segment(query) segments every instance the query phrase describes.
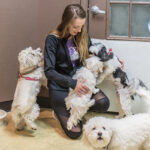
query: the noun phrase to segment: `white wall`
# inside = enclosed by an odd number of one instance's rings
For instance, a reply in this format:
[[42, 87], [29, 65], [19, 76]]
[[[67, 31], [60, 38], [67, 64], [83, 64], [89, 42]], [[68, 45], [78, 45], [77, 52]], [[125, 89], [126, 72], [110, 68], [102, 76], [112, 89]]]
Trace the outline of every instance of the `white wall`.
[[[124, 67], [124, 71], [127, 73], [129, 78], [136, 77], [140, 79], [150, 88], [150, 42], [145, 42], [129, 41], [125, 41], [107, 40], [101, 40], [101, 42], [105, 44], [108, 48], [112, 48], [113, 51], [115, 55], [117, 55], [120, 59], [124, 61], [125, 66]], [[110, 99], [111, 103], [111, 105], [109, 109], [111, 111], [117, 111], [116, 99], [115, 90], [111, 83], [108, 81], [104, 81], [100, 86], [101, 90], [102, 88], [103, 90]], [[144, 112], [146, 109], [146, 103], [141, 100], [137, 99], [134, 101], [133, 110], [134, 113], [140, 112]], [[97, 42], [97, 39], [93, 39], [96, 40]]]

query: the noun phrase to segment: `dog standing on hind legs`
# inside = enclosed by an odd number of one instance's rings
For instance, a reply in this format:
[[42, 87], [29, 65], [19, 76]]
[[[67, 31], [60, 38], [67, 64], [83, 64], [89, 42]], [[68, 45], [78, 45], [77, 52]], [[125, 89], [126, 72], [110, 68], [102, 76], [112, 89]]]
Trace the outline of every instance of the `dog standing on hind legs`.
[[117, 93], [117, 102], [119, 109], [119, 116], [116, 117], [121, 118], [125, 116], [132, 115], [132, 110], [131, 112], [132, 104], [134, 99], [134, 95], [138, 95], [139, 96], [144, 100], [149, 100], [150, 102], [150, 93], [148, 89], [146, 87], [141, 80], [135, 78], [130, 80], [128, 80], [127, 74], [122, 70], [123, 66], [124, 66], [123, 61], [119, 60], [119, 58], [114, 55], [111, 51], [111, 48], [110, 50], [107, 54], [107, 49], [102, 46], [104, 45], [99, 42], [96, 43], [92, 42], [92, 46], [90, 47], [90, 51], [93, 53], [97, 54], [100, 58], [100, 59], [103, 63], [104, 67], [103, 71], [99, 76], [97, 80], [97, 85], [99, 85], [105, 78], [109, 78], [113, 83], [115, 86]]
[[148, 89], [141, 80], [136, 78], [128, 79], [127, 75], [121, 68], [117, 68], [116, 70], [111, 77], [111, 79], [113, 82], [115, 86], [117, 93], [117, 102], [119, 109], [119, 116], [116, 117], [121, 118], [125, 116], [132, 115], [132, 111], [131, 110], [134, 99], [135, 99], [134, 96], [138, 96], [147, 103], [149, 104], [150, 102], [150, 91]]
[[43, 56], [42, 52], [40, 48], [38, 48], [34, 50], [30, 47], [23, 50], [21, 51], [18, 56], [19, 64], [20, 65], [19, 69], [20, 75], [19, 73], [19, 78], [17, 82], [16, 91], [15, 89], [14, 99], [12, 104], [11, 111], [12, 121], [14, 122], [16, 130], [22, 130], [26, 124], [29, 128], [30, 128], [34, 130], [38, 129], [37, 128], [36, 124], [34, 122], [37, 118], [39, 115], [40, 110], [38, 104], [36, 104], [36, 99], [40, 89], [42, 83], [45, 78], [43, 67]]

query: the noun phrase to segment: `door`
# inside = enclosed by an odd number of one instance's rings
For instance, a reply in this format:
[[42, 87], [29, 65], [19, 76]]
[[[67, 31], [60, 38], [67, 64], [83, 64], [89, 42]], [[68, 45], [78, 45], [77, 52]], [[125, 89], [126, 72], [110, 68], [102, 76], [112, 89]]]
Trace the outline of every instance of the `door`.
[[[89, 20], [88, 18], [89, 25], [88, 27], [90, 36], [93, 38], [102, 39], [106, 39], [106, 21], [107, 13], [106, 8], [107, 4], [107, 0], [87, 0], [88, 6], [88, 10]], [[97, 6], [95, 7], [92, 6]]]

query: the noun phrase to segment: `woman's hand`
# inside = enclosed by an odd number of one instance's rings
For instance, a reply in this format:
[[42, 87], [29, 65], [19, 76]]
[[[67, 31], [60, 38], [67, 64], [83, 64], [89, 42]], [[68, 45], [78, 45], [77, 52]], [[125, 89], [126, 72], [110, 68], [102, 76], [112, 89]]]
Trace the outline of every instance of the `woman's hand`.
[[76, 85], [75, 90], [76, 94], [81, 97], [83, 95], [88, 93], [90, 89], [85, 85], [84, 86], [84, 82], [87, 80], [83, 79], [85, 80], [78, 80]]

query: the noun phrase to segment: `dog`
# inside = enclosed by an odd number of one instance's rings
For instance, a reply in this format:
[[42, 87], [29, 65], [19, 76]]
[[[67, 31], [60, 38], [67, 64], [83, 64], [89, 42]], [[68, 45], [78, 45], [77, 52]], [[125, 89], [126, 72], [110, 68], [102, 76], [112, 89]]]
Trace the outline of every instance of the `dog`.
[[103, 64], [100, 60], [99, 57], [95, 56], [91, 56], [90, 58], [86, 59], [85, 64], [84, 66], [77, 70], [75, 76], [74, 74], [73, 79], [79, 80], [84, 79], [86, 80], [84, 84], [90, 89], [88, 93], [84, 95], [80, 96], [82, 97], [77, 96], [74, 90], [70, 89], [70, 91], [68, 95], [65, 99], [65, 103], [66, 103], [67, 110], [70, 110], [70, 116], [67, 122], [67, 126], [68, 130], [71, 130], [73, 126], [77, 125], [77, 124], [82, 118], [89, 108], [93, 105], [94, 105], [95, 101], [94, 99], [90, 99], [92, 95], [92, 93], [96, 93], [100, 90], [96, 88], [95, 87], [96, 83], [96, 79], [98, 76], [98, 74], [102, 72], [103, 68]]
[[144, 114], [139, 114], [128, 116], [124, 118], [120, 119], [110, 119], [102, 117], [94, 117], [88, 120], [86, 124], [83, 127], [83, 132], [85, 141], [95, 148], [97, 148], [100, 150], [150, 150], [150, 114], [146, 113], [142, 113]]
[[89, 52], [99, 57], [101, 59], [99, 60], [103, 62], [107, 61], [113, 57], [113, 53], [108, 53], [107, 50], [109, 48], [105, 47], [107, 46], [102, 43], [98, 41], [99, 42], [95, 41], [91, 41], [91, 45], [89, 49]]
[[119, 107], [119, 115], [115, 117], [121, 118], [128, 115], [132, 115], [132, 110], [131, 112], [132, 105], [134, 98], [135, 95], [137, 95], [143, 98], [144, 99], [150, 99], [150, 93], [148, 89], [141, 80], [134, 78], [129, 80], [127, 74], [122, 70], [123, 64], [123, 62], [116, 56], [111, 51], [107, 52], [107, 50], [105, 46], [103, 46], [103, 44], [99, 42], [95, 43], [95, 41], [90, 48], [90, 52], [94, 53], [99, 56], [101, 61], [103, 62], [103, 71], [99, 76], [97, 80], [97, 85], [98, 85], [106, 78], [108, 78], [114, 85], [116, 89], [117, 93], [117, 103]]
[[33, 50], [32, 47], [25, 48], [27, 49], [21, 51], [18, 56], [19, 64], [20, 65], [19, 72], [20, 72], [19, 77], [16, 88], [12, 105], [11, 109], [11, 113], [12, 119], [15, 125], [15, 128], [18, 130], [22, 130], [25, 126], [26, 125], [31, 129], [36, 130], [37, 128], [36, 124], [34, 122], [35, 120], [39, 115], [40, 110], [38, 104], [36, 104], [36, 98], [38, 93], [39, 93], [41, 85], [45, 79], [46, 78], [44, 74], [43, 63], [43, 57], [42, 50], [39, 48]]
[[132, 108], [133, 101], [135, 96], [139, 96], [141, 98], [146, 101], [150, 101], [150, 92], [149, 90], [143, 82], [142, 80], [136, 78], [128, 79], [128, 77], [126, 73], [120, 68], [117, 68], [115, 72], [113, 74], [111, 78], [111, 80], [113, 80], [114, 85], [117, 91], [117, 103], [119, 107], [119, 115], [116, 117], [121, 118], [125, 116], [131, 115], [133, 114], [131, 110]]

